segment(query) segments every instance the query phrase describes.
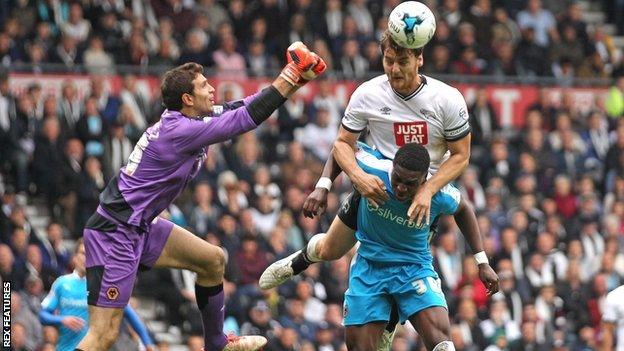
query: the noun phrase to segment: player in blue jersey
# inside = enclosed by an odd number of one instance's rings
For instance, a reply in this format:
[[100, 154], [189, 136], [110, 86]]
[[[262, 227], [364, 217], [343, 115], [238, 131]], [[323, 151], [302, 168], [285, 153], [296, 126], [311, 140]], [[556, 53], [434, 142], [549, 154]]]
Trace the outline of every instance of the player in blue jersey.
[[[399, 147], [408, 142], [419, 142], [428, 149], [431, 159], [430, 171], [432, 175], [416, 194], [406, 214], [418, 223], [422, 222], [433, 223], [431, 227], [434, 232], [436, 217], [430, 216], [430, 204], [432, 196], [463, 172], [469, 163], [471, 134], [466, 105], [461, 93], [456, 89], [433, 78], [420, 74], [419, 69], [423, 63], [422, 57], [423, 49], [408, 49], [398, 46], [387, 30], [380, 40], [380, 49], [383, 55], [384, 74], [360, 85], [352, 95], [342, 120], [342, 125], [332, 153], [326, 163], [315, 190], [308, 196], [303, 206], [304, 215], [311, 217], [324, 212], [332, 182], [344, 170], [355, 188], [351, 198], [356, 200], [361, 195], [371, 200], [373, 204], [381, 204], [388, 199], [382, 180], [365, 172], [358, 167], [354, 153], [355, 145], [362, 132], [367, 129], [375, 148], [388, 159], [392, 159]], [[312, 237], [303, 249], [286, 258], [270, 265], [260, 277], [260, 288], [267, 289], [283, 283], [315, 262], [334, 260], [345, 255], [353, 246], [355, 232], [357, 228], [357, 206], [351, 206], [351, 211], [343, 211], [333, 221], [325, 233], [320, 233]], [[388, 350], [393, 337], [394, 324], [390, 323], [378, 350]], [[485, 257], [485, 252], [478, 252], [479, 257]]]
[[[430, 162], [429, 154], [423, 145], [410, 143], [399, 148], [393, 161], [386, 159], [377, 151], [359, 142], [355, 157], [359, 167], [367, 173], [379, 177], [384, 183], [388, 196], [388, 201], [376, 207], [367, 198], [351, 199], [344, 206], [358, 206], [356, 237], [360, 245], [350, 273], [349, 287], [345, 294], [344, 309], [347, 345], [350, 350], [376, 350], [390, 316], [392, 305], [396, 305], [400, 322], [410, 321], [423, 340], [427, 350], [440, 351], [456, 350], [449, 337], [450, 324], [447, 307], [438, 276], [433, 267], [433, 259], [429, 247], [430, 225], [423, 221], [420, 225], [408, 219], [407, 211], [415, 194], [427, 179]], [[482, 243], [474, 211], [461, 199], [459, 190], [451, 185], [447, 185], [432, 196], [430, 210], [433, 218], [443, 214], [452, 215], [467, 229], [463, 234], [474, 251], [482, 251]], [[498, 277], [488, 263], [482, 262], [479, 266], [479, 274], [490, 295], [498, 291]]]
[[128, 304], [138, 268], [166, 267], [190, 270], [197, 273], [195, 290], [203, 324], [205, 351], [240, 351], [255, 350], [266, 344], [266, 338], [259, 336], [228, 337], [223, 332], [224, 310], [223, 280], [225, 257], [222, 249], [209, 243], [158, 215], [171, 204], [201, 167], [209, 146], [232, 138], [255, 128], [264, 121], [296, 91], [310, 80], [323, 73], [326, 67], [322, 59], [298, 41], [287, 49], [288, 63], [270, 86], [259, 93], [223, 106], [214, 106], [214, 89], [203, 74], [203, 67], [195, 63], [187, 63], [165, 73], [161, 85], [163, 104], [166, 108], [158, 122], [146, 130], [135, 147], [126, 166], [109, 183], [101, 195], [97, 210], [86, 224], [84, 232], [86, 255], [88, 299], [90, 323], [89, 330], [78, 346], [77, 350], [92, 351], [107, 350], [116, 339], [124, 308]]
[[[59, 338], [56, 346], [58, 350], [74, 350], [88, 330], [88, 313], [85, 259], [85, 248], [83, 242], [79, 240], [73, 257], [74, 271], [70, 274], [61, 276], [54, 282], [50, 291], [41, 304], [40, 319], [42, 324], [58, 326], [59, 331]], [[147, 351], [154, 350], [154, 343], [145, 326], [131, 307], [127, 305], [124, 309], [124, 317], [138, 334]]]

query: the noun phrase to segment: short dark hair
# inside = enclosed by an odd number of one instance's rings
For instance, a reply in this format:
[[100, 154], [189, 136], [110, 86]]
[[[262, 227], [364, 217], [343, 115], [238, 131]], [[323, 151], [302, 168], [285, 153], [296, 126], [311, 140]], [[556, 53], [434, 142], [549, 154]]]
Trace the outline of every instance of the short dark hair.
[[168, 71], [163, 75], [161, 86], [161, 94], [164, 107], [170, 110], [179, 111], [183, 108], [182, 97], [183, 93], [192, 94], [194, 89], [193, 82], [197, 75], [203, 73], [203, 66], [197, 63], [189, 62]]
[[389, 30], [385, 30], [381, 36], [380, 45], [381, 51], [383, 55], [386, 49], [390, 48], [394, 50], [398, 56], [404, 53], [410, 53], [417, 57], [423, 54], [423, 47], [415, 49], [404, 48], [397, 43], [392, 39], [391, 34]]
[[396, 164], [402, 167], [411, 171], [427, 172], [430, 166], [430, 157], [428, 152], [426, 148], [420, 144], [416, 143], [408, 143], [403, 146], [399, 148], [395, 156], [394, 161]]

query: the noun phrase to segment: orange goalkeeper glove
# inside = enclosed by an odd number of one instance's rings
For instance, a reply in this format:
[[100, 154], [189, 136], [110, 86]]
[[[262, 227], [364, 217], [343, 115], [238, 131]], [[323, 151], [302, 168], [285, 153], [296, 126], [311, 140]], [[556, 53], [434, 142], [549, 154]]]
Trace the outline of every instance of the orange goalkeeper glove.
[[279, 75], [290, 83], [297, 86], [302, 86], [322, 73], [326, 70], [326, 63], [315, 53], [310, 51], [302, 42], [298, 41], [290, 45], [287, 50], [287, 59], [288, 63]]

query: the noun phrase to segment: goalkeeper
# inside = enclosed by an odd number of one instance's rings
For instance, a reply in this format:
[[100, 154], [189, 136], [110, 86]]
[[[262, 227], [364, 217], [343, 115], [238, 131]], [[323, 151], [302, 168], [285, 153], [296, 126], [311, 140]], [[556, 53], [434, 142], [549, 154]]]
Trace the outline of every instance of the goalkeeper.
[[190, 270], [198, 273], [195, 289], [204, 329], [205, 351], [255, 350], [267, 344], [263, 336], [226, 337], [223, 332], [224, 308], [223, 276], [225, 259], [223, 249], [206, 242], [188, 231], [158, 216], [178, 195], [199, 170], [206, 156], [209, 145], [224, 141], [251, 130], [264, 121], [298, 89], [310, 80], [323, 73], [326, 67], [324, 61], [300, 42], [296, 42], [287, 49], [288, 63], [270, 86], [259, 93], [221, 106], [214, 106], [214, 89], [203, 74], [203, 67], [195, 63], [188, 63], [166, 72], [161, 83], [162, 102], [166, 109], [158, 122], [145, 131], [130, 156], [127, 164], [109, 183], [100, 197], [100, 204], [85, 226], [84, 237], [86, 256], [89, 315], [89, 330], [78, 346], [78, 350], [92, 351], [107, 350], [116, 338], [125, 307], [130, 297], [138, 268], [164, 267]]

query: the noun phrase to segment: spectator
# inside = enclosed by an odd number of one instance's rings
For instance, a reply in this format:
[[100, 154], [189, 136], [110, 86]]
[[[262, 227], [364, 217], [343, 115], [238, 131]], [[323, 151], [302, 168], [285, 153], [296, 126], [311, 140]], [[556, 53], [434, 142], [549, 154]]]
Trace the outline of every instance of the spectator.
[[17, 264], [14, 260], [14, 256], [11, 249], [12, 248], [5, 244], [0, 244], [0, 278], [4, 281], [8, 281], [12, 282], [12, 288], [16, 291], [20, 291], [24, 283], [24, 278], [26, 277], [24, 265]]
[[90, 22], [83, 17], [83, 13], [82, 9], [81, 4], [77, 3], [70, 4], [69, 13], [69, 17], [67, 21], [62, 23], [60, 26], [61, 31], [64, 36], [67, 36], [75, 40], [79, 44], [83, 42], [88, 38], [90, 31], [91, 27]]
[[251, 307], [249, 311], [249, 321], [245, 322], [241, 327], [241, 335], [265, 335], [267, 338], [272, 339], [276, 338], [282, 331], [281, 325], [271, 317], [270, 309], [267, 303], [263, 300], [257, 300]]
[[333, 146], [333, 142], [337, 136], [338, 131], [335, 125], [331, 124], [330, 111], [323, 106], [321, 106], [316, 109], [316, 117], [313, 123], [308, 123], [297, 136], [296, 140], [302, 144], [307, 150], [313, 154], [320, 160], [325, 160], [328, 158]]
[[578, 34], [575, 28], [570, 25], [568, 25], [562, 28], [562, 36], [561, 40], [552, 46], [550, 54], [552, 62], [562, 64], [564, 58], [570, 61], [573, 67], [579, 68], [585, 56], [585, 50], [584, 43], [578, 39]]
[[258, 77], [263, 77], [267, 75], [267, 73], [271, 72], [277, 69], [277, 63], [275, 59], [271, 56], [266, 53], [265, 44], [260, 41], [253, 41], [249, 46], [249, 50], [246, 59], [247, 63], [247, 67], [249, 71], [250, 75]]
[[536, 38], [535, 29], [532, 27], [528, 27], [522, 30], [522, 39], [519, 44], [516, 51], [519, 62], [524, 69], [526, 74], [532, 76], [548, 76], [551, 74], [548, 60], [544, 59], [547, 55], [547, 49], [537, 43]]
[[280, 334], [281, 335], [277, 338], [270, 340], [266, 347], [266, 351], [294, 351], [299, 349], [299, 338], [298, 334], [296, 330], [290, 327], [285, 327]]
[[197, 184], [194, 189], [195, 205], [189, 210], [189, 223], [193, 229], [193, 232], [199, 235], [203, 235], [217, 230], [217, 222], [222, 212], [220, 208], [215, 205], [213, 198], [213, 190], [209, 183], [203, 182]]
[[490, 144], [489, 143], [495, 135], [501, 128], [496, 114], [491, 104], [488, 100], [486, 89], [479, 89], [474, 103], [469, 109], [470, 113], [470, 121], [472, 128], [472, 139], [475, 146], [483, 147]]
[[605, 162], [605, 167], [606, 185], [607, 191], [611, 191], [613, 187], [615, 175], [619, 172], [624, 171], [624, 164], [622, 161], [624, 157], [624, 123], [621, 123], [619, 127], [616, 130], [616, 136], [615, 141], [608, 150], [606, 155]]
[[567, 176], [563, 175], [560, 175], [555, 178], [555, 195], [554, 199], [557, 205], [557, 209], [558, 213], [566, 219], [572, 218], [577, 212], [577, 201], [576, 197], [572, 192], [571, 180]]
[[51, 60], [52, 62], [64, 65], [67, 69], [72, 70], [77, 65], [81, 64], [82, 62], [81, 58], [82, 56], [78, 46], [77, 40], [67, 35], [62, 35], [60, 42], [56, 47], [52, 49], [51, 56]]
[[212, 57], [215, 63], [217, 72], [217, 76], [232, 78], [246, 78], [247, 75], [246, 70], [246, 66], [244, 57], [236, 51], [237, 42], [234, 36], [228, 36], [221, 38], [221, 42], [218, 50], [213, 53]]
[[46, 195], [49, 212], [54, 214], [54, 208], [62, 192], [63, 179], [62, 174], [62, 163], [63, 157], [62, 146], [62, 142], [59, 138], [60, 134], [60, 127], [57, 119], [53, 117], [49, 117], [43, 122], [42, 133], [36, 142], [33, 163], [33, 179], [37, 185], [39, 192]]
[[489, 343], [485, 338], [482, 329], [479, 327], [481, 322], [477, 314], [477, 309], [475, 303], [469, 299], [461, 299], [458, 304], [456, 322], [461, 334], [463, 342], [468, 345], [473, 345], [478, 349], [484, 349]]
[[133, 75], [126, 75], [123, 79], [123, 87], [120, 93], [120, 97], [122, 104], [128, 106], [131, 112], [133, 117], [129, 122], [140, 131], [144, 130], [147, 125], [148, 104], [149, 98], [145, 92], [139, 87], [136, 77]]
[[519, 12], [517, 16], [517, 21], [520, 28], [523, 29], [530, 27], [534, 28], [536, 43], [543, 47], [547, 47], [551, 40], [555, 39], [555, 42], [558, 37], [555, 18], [550, 11], [542, 8], [542, 4], [540, 0], [529, 0], [525, 10]]
[[93, 97], [89, 97], [85, 102], [85, 109], [84, 113], [76, 125], [76, 136], [82, 141], [86, 155], [98, 157], [102, 157], [104, 152], [104, 146], [103, 144], [104, 138], [108, 131], [108, 126], [99, 112], [97, 105], [97, 100]]
[[12, 322], [10, 331], [11, 335], [11, 351], [31, 351], [31, 349], [27, 347], [26, 341], [27, 337], [27, 326], [26, 326], [20, 322]]
[[483, 334], [486, 339], [490, 340], [490, 344], [498, 344], [498, 338], [503, 337], [508, 342], [512, 342], [522, 336], [518, 326], [509, 318], [509, 313], [505, 301], [501, 300], [491, 302], [489, 310], [489, 318], [481, 322], [480, 324]]
[[204, 342], [202, 336], [198, 335], [192, 335], [187, 338], [187, 346], [190, 351], [199, 351], [203, 350]]
[[536, 337], [536, 325], [532, 322], [524, 322], [521, 326], [521, 333], [522, 335], [520, 339], [516, 340], [509, 345], [509, 350], [514, 351], [527, 350], [544, 351], [549, 350], [548, 346], [541, 343], [537, 342]]
[[[521, 31], [515, 21], [510, 18], [508, 12], [502, 7], [494, 8], [493, 15], [494, 24], [491, 26], [492, 38], [491, 42], [495, 43], [500, 42], [509, 42], [516, 47], [521, 38]], [[489, 28], [485, 28], [486, 32]]]
[[534, 292], [539, 290], [541, 287], [553, 285], [555, 282], [555, 277], [553, 273], [551, 265], [546, 262], [542, 254], [536, 252], [536, 253], [531, 254], [528, 264], [525, 269], [525, 274], [530, 285]]
[[438, 240], [438, 246], [436, 249], [436, 253], [435, 258], [437, 262], [441, 278], [446, 289], [452, 291], [456, 289], [461, 277], [460, 271], [461, 273], [462, 258], [457, 246], [456, 238], [454, 233], [445, 233], [440, 236]]
[[35, 350], [42, 344], [43, 338], [42, 327], [38, 319], [37, 315], [22, 303], [22, 299], [19, 293], [13, 292], [10, 297], [11, 313], [13, 318], [12, 322], [22, 324], [25, 328], [25, 350]]
[[208, 38], [206, 34], [199, 29], [193, 29], [188, 31], [185, 38], [185, 47], [178, 59], [178, 63], [191, 62], [195, 62], [207, 66], [212, 66], [212, 59], [210, 56], [210, 52], [208, 48]]
[[58, 222], [50, 222], [46, 228], [46, 236], [39, 245], [42, 255], [42, 260], [43, 266], [51, 268], [55, 273], [57, 275], [65, 274], [68, 268], [70, 253], [64, 246], [62, 241], [63, 239], [63, 228]]
[[498, 44], [494, 51], [495, 59], [491, 61], [490, 65], [488, 69], [489, 73], [496, 76], [523, 76], [526, 74], [521, 62], [516, 57], [513, 46], [510, 42], [503, 42]]
[[43, 283], [44, 289], [49, 292], [51, 286], [54, 281], [58, 276], [53, 270], [48, 267], [44, 266], [42, 262], [42, 256], [41, 251], [37, 245], [29, 244], [26, 250], [26, 259], [25, 266], [29, 275], [40, 279]]
[[35, 145], [35, 137], [36, 119], [34, 106], [31, 96], [24, 94], [18, 98], [17, 103], [16, 117], [11, 122], [10, 131], [11, 135], [9, 148], [11, 161], [13, 167], [18, 192], [24, 192], [27, 190], [29, 183], [28, 163], [33, 154]]
[[598, 231], [596, 222], [588, 222], [582, 223], [582, 226], [580, 234], [580, 240], [583, 247], [583, 251], [586, 257], [590, 258], [593, 261], [591, 266], [595, 267], [593, 273], [598, 270], [597, 267], [599, 267], [599, 259], [604, 252], [605, 248], [605, 243], [603, 238]]
[[535, 307], [537, 314], [541, 320], [553, 327], [562, 328], [566, 322], [565, 317], [562, 317], [563, 307], [564, 302], [560, 297], [556, 295], [556, 289], [554, 285], [548, 285], [548, 284], [541, 287], [538, 295], [535, 301]]
[[558, 285], [557, 292], [557, 296], [561, 297], [563, 301], [563, 308], [566, 320], [572, 325], [568, 328], [574, 333], [579, 333], [583, 326], [588, 325], [590, 321], [586, 312], [588, 308], [589, 294], [589, 288], [581, 281], [581, 268], [579, 262], [570, 262], [567, 271], [566, 279], [562, 284]]
[[280, 323], [284, 328], [282, 333], [290, 333], [286, 330], [294, 330], [303, 340], [313, 341], [315, 337], [316, 325], [304, 317], [304, 304], [300, 299], [294, 298], [296, 299], [290, 299], [287, 303], [287, 314], [280, 319]]
[[568, 265], [568, 261], [564, 253], [559, 250], [556, 246], [556, 238], [551, 233], [543, 232], [537, 236], [537, 242], [536, 247], [538, 252], [544, 256], [546, 263], [552, 267], [557, 281], [561, 281], [565, 280]]
[[444, 19], [445, 23], [452, 28], [456, 28], [462, 20], [462, 12], [459, 6], [459, 0], [444, 0], [442, 6], [440, 13], [440, 17]]
[[110, 179], [118, 172], [120, 168], [124, 166], [128, 160], [133, 149], [133, 144], [127, 136], [125, 135], [123, 125], [118, 121], [114, 121], [110, 126], [108, 135], [104, 138], [103, 143], [104, 150], [103, 157], [103, 166], [105, 177], [105, 179]]
[[462, 263], [462, 276], [457, 284], [456, 295], [460, 295], [462, 290], [468, 286], [472, 292], [471, 293], [472, 300], [476, 303], [478, 309], [482, 310], [486, 308], [487, 300], [488, 300], [485, 287], [479, 279], [477, 266], [473, 260], [470, 260], [470, 257], [464, 257]]
[[309, 281], [305, 280], [302, 280], [297, 283], [296, 288], [296, 295], [298, 299], [300, 299], [304, 306], [304, 317], [306, 320], [317, 324], [323, 321], [326, 313], [327, 307], [317, 298], [312, 295], [312, 287]]
[[65, 146], [63, 163], [62, 167], [63, 177], [63, 195], [59, 202], [62, 208], [64, 224], [68, 227], [70, 233], [75, 233], [78, 229], [82, 234], [82, 228], [76, 228], [76, 209], [77, 195], [80, 189], [82, 168], [84, 153], [84, 148], [82, 143], [78, 138], [73, 138], [68, 140]]
[[240, 250], [236, 254], [235, 258], [237, 266], [240, 272], [238, 282], [241, 286], [248, 285], [256, 285], [261, 274], [268, 265], [267, 256], [266, 252], [263, 249], [259, 248], [259, 244], [258, 239], [251, 236], [242, 237]]
[[111, 55], [104, 51], [104, 45], [101, 38], [96, 35], [89, 40], [89, 46], [83, 54], [83, 61], [86, 68], [89, 73], [110, 74], [114, 72], [114, 63], [113, 58]]
[[59, 103], [60, 109], [60, 121], [62, 130], [64, 135], [71, 136], [75, 135], [75, 127], [82, 114], [82, 105], [78, 98], [77, 89], [74, 83], [70, 81], [63, 82], [61, 98]]

